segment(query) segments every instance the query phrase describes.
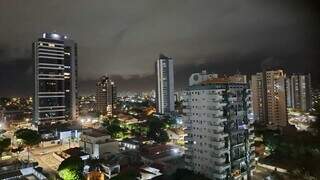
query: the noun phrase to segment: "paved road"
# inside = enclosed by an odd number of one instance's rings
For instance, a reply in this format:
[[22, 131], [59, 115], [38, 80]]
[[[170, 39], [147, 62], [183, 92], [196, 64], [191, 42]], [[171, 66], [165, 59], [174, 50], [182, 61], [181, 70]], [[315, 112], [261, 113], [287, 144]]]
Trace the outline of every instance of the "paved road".
[[[256, 169], [253, 173], [252, 180], [262, 180], [271, 175], [273, 171], [273, 170], [258, 165], [257, 164]], [[283, 179], [289, 179], [289, 177], [287, 175], [289, 174], [278, 172], [279, 173], [282, 175]]]
[[[38, 162], [40, 167], [42, 167], [44, 172], [48, 173], [50, 175], [49, 176], [53, 177], [57, 175], [57, 170], [60, 164], [60, 162], [56, 159], [53, 157], [53, 153], [65, 150], [69, 148], [69, 144], [65, 144], [63, 145], [58, 145], [47, 147], [41, 148], [43, 147], [37, 147], [32, 149], [30, 153], [30, 159]], [[27, 159], [27, 155], [25, 151], [21, 156], [22, 159]], [[76, 143], [72, 143], [70, 147], [78, 147], [78, 144]]]

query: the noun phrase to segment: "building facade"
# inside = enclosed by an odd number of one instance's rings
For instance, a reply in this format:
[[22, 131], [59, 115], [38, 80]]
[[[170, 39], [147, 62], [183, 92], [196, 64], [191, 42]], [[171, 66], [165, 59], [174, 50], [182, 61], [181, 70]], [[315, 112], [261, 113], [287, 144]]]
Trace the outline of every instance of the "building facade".
[[81, 149], [92, 157], [97, 159], [102, 158], [106, 158], [111, 155], [119, 153], [119, 145], [118, 141], [111, 139], [110, 135], [106, 135], [106, 133], [105, 132], [101, 132], [97, 130], [90, 130], [92, 129], [83, 131], [80, 137], [79, 145]]
[[251, 81], [252, 96], [254, 117], [258, 123], [264, 124], [273, 129], [279, 129], [287, 126], [288, 124], [287, 118], [286, 99], [286, 81], [285, 83], [286, 76], [282, 70], [277, 70], [273, 71], [265, 71], [261, 73], [258, 73], [252, 76]]
[[43, 33], [42, 37], [38, 38], [33, 44], [34, 75], [33, 122], [37, 125], [38, 129], [46, 125], [50, 126], [58, 122], [65, 122], [71, 120], [76, 120], [78, 116], [78, 110], [77, 105], [78, 101], [77, 68], [77, 44], [65, 36], [54, 33]]
[[310, 110], [312, 107], [311, 78], [311, 74], [307, 74], [309, 75], [293, 75], [289, 77], [287, 77], [286, 82], [287, 105], [287, 107], [302, 110], [306, 112]]
[[206, 72], [192, 74], [189, 80], [189, 86], [184, 93], [184, 114], [183, 119], [187, 136], [185, 138], [186, 149], [185, 156], [186, 168], [195, 172], [200, 173], [211, 179], [227, 179], [248, 178], [254, 168], [254, 148], [253, 144], [254, 140], [253, 116], [252, 114], [250, 90], [247, 83], [227, 77], [220, 78], [215, 74], [206, 74]]
[[172, 58], [167, 57], [161, 54], [160, 54], [159, 58], [156, 63], [156, 77], [157, 81], [156, 98], [156, 105], [157, 113], [162, 114], [169, 114], [175, 111], [174, 92], [174, 79], [173, 62]]
[[116, 87], [115, 83], [108, 77], [106, 76], [102, 76], [98, 81], [96, 84], [96, 102], [95, 111], [100, 113], [104, 115], [112, 115], [114, 108], [115, 110], [115, 105], [117, 96]]

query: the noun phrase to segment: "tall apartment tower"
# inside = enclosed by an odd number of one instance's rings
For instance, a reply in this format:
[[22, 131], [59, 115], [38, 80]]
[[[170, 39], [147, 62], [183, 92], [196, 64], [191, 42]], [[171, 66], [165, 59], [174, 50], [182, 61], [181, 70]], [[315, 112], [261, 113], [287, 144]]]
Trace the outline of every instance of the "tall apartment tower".
[[156, 62], [156, 77], [157, 81], [156, 100], [156, 105], [157, 113], [162, 114], [169, 114], [175, 111], [174, 96], [174, 79], [173, 62], [172, 58], [167, 57], [161, 54], [160, 54], [159, 58]]
[[33, 44], [34, 76], [34, 87], [33, 120], [39, 131], [47, 126], [51, 126], [58, 122], [65, 122], [71, 120], [76, 120], [78, 115], [77, 101], [78, 97], [77, 79], [77, 44], [73, 41], [65, 36], [54, 33], [43, 33], [42, 37], [38, 38]]
[[265, 71], [252, 76], [251, 81], [252, 96], [254, 117], [257, 122], [266, 125], [272, 129], [279, 129], [287, 126], [288, 122], [287, 121], [286, 98], [286, 81], [285, 83], [286, 76], [282, 70], [277, 70], [273, 71]]
[[189, 86], [184, 92], [184, 110], [183, 120], [186, 130], [187, 136], [185, 137], [186, 147], [185, 156], [186, 168], [196, 172], [202, 174], [211, 179], [239, 179], [243, 178], [247, 179], [252, 175], [251, 171], [255, 168], [254, 163], [254, 140], [253, 115], [252, 114], [250, 89], [248, 89], [248, 84], [239, 79], [235, 79], [232, 77], [220, 77], [216, 74], [208, 74], [204, 71], [201, 73], [192, 74], [189, 80]]
[[286, 81], [287, 104], [287, 107], [298, 109], [302, 110], [306, 112], [310, 110], [312, 106], [311, 83], [311, 74], [307, 74], [309, 75], [293, 75], [287, 78]]
[[117, 96], [115, 83], [108, 77], [106, 76], [102, 76], [98, 81], [96, 84], [96, 102], [95, 111], [101, 113], [105, 115], [112, 115], [114, 109]]

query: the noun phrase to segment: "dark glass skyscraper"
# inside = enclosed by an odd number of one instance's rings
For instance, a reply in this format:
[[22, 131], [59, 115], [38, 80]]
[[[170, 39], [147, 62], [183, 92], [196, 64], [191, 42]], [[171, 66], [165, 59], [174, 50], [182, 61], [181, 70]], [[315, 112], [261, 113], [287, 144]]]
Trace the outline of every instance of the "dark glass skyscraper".
[[42, 37], [36, 40], [33, 44], [34, 75], [34, 95], [33, 102], [34, 100], [33, 118], [34, 124], [38, 127], [39, 131], [42, 127], [51, 126], [59, 122], [65, 122], [71, 120], [76, 120], [78, 112], [77, 109], [77, 98], [78, 94], [77, 87], [77, 45], [71, 40], [64, 36], [54, 33], [44, 33]]

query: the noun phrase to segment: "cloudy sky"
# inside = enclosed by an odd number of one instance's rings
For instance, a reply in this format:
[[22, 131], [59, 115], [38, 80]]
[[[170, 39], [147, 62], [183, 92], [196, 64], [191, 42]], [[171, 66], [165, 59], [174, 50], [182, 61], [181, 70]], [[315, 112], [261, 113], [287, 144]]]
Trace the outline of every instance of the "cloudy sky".
[[249, 74], [261, 71], [262, 64], [267, 66], [280, 67], [290, 73], [296, 72], [300, 73], [311, 72], [316, 83], [319, 78], [320, 45], [319, 4], [311, 0], [146, 0], [126, 1], [112, 0], [90, 1], [84, 0], [54, 1], [32, 0], [0, 0], [0, 96], [23, 95], [31, 95], [32, 89], [32, 73], [31, 43], [44, 32], [54, 31], [59, 33], [66, 34], [78, 43], [80, 94], [93, 93], [95, 81], [98, 77], [107, 73], [112, 76], [118, 85], [120, 91], [129, 91], [151, 90], [154, 86], [154, 63], [160, 52], [175, 59], [175, 83], [178, 90], [186, 85], [190, 73], [206, 69], [211, 72], [231, 74], [238, 71]]

